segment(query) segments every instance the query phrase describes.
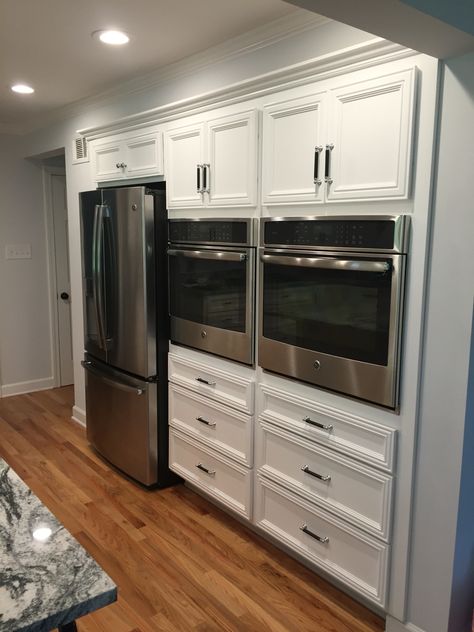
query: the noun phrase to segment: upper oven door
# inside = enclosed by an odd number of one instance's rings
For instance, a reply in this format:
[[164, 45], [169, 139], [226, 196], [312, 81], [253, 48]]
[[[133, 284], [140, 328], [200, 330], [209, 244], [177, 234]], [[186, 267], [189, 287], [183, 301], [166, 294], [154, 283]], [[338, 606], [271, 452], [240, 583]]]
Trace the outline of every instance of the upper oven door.
[[264, 250], [260, 256], [260, 315], [259, 364], [264, 368], [392, 408], [396, 408], [398, 392], [398, 355], [404, 255], [346, 255], [326, 253], [291, 252]]
[[171, 337], [173, 341], [249, 364], [253, 364], [254, 278], [255, 273], [254, 248], [238, 248], [172, 247], [168, 249], [169, 262]]

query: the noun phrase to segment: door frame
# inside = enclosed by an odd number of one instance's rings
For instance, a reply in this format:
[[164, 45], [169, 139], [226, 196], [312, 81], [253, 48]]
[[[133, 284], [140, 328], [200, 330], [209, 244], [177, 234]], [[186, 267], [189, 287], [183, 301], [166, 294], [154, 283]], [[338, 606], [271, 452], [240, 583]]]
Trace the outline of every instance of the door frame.
[[43, 191], [47, 254], [48, 285], [49, 293], [50, 327], [51, 347], [51, 362], [53, 382], [53, 387], [61, 387], [60, 372], [59, 318], [58, 320], [57, 297], [58, 289], [56, 275], [56, 266], [57, 264], [54, 231], [54, 217], [52, 203], [52, 176], [62, 176], [66, 177], [66, 172], [65, 168], [59, 167], [52, 167], [44, 165], [42, 168], [43, 176]]

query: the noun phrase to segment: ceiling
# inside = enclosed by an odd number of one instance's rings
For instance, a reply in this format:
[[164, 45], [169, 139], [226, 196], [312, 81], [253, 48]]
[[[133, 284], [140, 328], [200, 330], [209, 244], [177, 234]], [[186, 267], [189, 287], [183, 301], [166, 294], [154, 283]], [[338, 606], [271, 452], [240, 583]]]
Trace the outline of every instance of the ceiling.
[[[78, 100], [104, 91], [120, 83], [165, 66], [273, 21], [302, 10], [280, 0], [0, 0], [0, 129], [13, 131], [17, 128], [31, 124], [31, 120]], [[119, 28], [127, 31], [131, 39], [128, 45], [121, 47], [110, 47], [91, 37], [93, 31], [108, 28]], [[30, 83], [35, 89], [34, 95], [15, 95], [9, 88], [14, 83]]]
[[[173, 63], [254, 30], [275, 21], [290, 19], [298, 14], [305, 20], [306, 9], [442, 59], [474, 50], [474, 3], [470, 0], [343, 0], [0, 0], [0, 132], [16, 132], [32, 128], [64, 106], [113, 89], [122, 83], [161, 69]], [[108, 47], [91, 36], [93, 31], [106, 28], [122, 28], [130, 34], [131, 42], [123, 47]], [[18, 82], [29, 83], [35, 87], [35, 95], [23, 96], [11, 93], [10, 85]]]
[[356, 0], [287, 0], [288, 2], [321, 15], [346, 24], [440, 59], [444, 59], [474, 51], [474, 0]]

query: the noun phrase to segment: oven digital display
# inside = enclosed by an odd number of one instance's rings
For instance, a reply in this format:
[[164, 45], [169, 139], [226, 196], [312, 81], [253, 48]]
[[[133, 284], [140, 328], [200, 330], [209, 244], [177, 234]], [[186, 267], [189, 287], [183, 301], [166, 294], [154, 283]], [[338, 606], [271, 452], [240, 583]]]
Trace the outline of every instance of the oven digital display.
[[169, 240], [173, 242], [198, 244], [203, 243], [228, 244], [246, 244], [248, 241], [248, 225], [246, 221], [239, 222], [217, 221], [212, 220], [208, 221], [169, 221]]
[[266, 245], [278, 245], [347, 248], [379, 249], [390, 250], [394, 245], [394, 222], [387, 220], [376, 220], [362, 221], [355, 219], [353, 220], [306, 220], [272, 221], [265, 224], [264, 240]]

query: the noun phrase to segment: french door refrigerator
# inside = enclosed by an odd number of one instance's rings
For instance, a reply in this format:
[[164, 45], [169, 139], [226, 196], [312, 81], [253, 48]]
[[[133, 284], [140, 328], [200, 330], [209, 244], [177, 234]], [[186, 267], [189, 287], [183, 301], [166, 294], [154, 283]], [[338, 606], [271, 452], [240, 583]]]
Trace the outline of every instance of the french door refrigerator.
[[178, 479], [168, 470], [167, 353], [168, 345], [167, 271], [166, 264], [167, 220], [164, 182], [151, 187], [141, 186], [95, 190], [80, 194], [82, 252], [85, 360], [87, 436], [92, 446], [112, 464], [129, 476], [145, 485], [167, 486]]

